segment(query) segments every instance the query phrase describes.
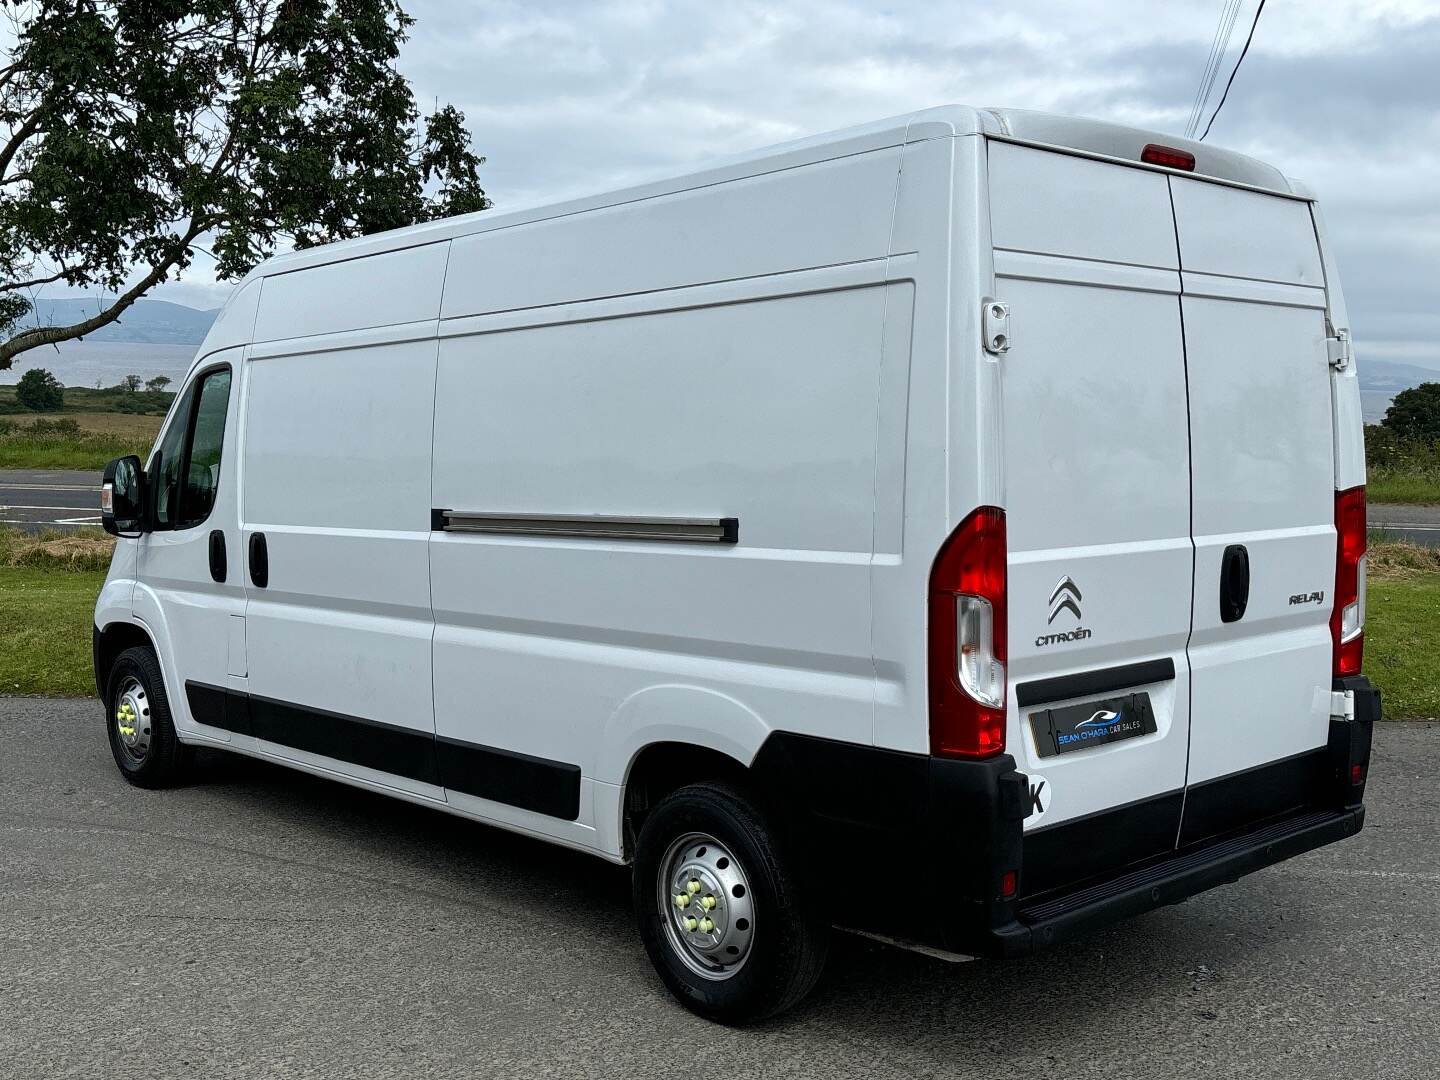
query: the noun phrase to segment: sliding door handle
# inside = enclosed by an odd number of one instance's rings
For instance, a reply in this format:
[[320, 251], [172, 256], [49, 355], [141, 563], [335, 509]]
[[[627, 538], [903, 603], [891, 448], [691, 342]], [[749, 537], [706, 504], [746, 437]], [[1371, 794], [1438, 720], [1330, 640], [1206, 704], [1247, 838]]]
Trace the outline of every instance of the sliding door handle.
[[265, 533], [257, 532], [250, 535], [249, 542], [249, 571], [252, 584], [258, 588], [266, 588], [268, 584], [268, 548]]

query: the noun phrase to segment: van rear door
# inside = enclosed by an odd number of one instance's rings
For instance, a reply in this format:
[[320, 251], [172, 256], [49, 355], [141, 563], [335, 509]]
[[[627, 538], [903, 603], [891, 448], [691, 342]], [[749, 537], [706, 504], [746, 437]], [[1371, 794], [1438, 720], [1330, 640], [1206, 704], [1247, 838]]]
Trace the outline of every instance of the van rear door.
[[1010, 707], [1006, 747], [1030, 779], [1032, 812], [1026, 822], [1024, 892], [1029, 894], [1174, 849], [1183, 800], [1191, 712], [1185, 647], [1191, 626], [1193, 550], [1190, 534], [1190, 463], [1179, 265], [1167, 175], [991, 140], [987, 147], [996, 296], [1011, 304], [1012, 345], [1001, 360], [1009, 576], [1008, 591]]
[[1183, 845], [1302, 803], [1306, 778], [1303, 754], [1326, 745], [1333, 656], [1329, 625], [1335, 570], [1333, 429], [1323, 270], [1308, 202], [1171, 176], [1182, 277], [1182, 305], [1188, 377], [1194, 539], [1196, 550], [1193, 630], [1190, 645], [1192, 719]]

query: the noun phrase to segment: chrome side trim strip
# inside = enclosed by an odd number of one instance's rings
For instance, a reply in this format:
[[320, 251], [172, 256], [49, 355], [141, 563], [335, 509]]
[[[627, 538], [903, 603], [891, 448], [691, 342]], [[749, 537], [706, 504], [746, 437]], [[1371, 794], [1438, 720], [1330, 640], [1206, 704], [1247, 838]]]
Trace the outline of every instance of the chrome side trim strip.
[[614, 517], [578, 515], [529, 515], [442, 510], [432, 512], [432, 527], [438, 531], [498, 535], [716, 543], [738, 543], [738, 518]]

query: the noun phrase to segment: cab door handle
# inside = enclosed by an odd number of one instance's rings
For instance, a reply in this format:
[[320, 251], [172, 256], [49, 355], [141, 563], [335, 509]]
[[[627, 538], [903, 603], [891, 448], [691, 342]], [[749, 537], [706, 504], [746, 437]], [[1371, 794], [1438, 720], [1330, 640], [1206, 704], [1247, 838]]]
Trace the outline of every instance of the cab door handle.
[[1247, 607], [1250, 584], [1250, 572], [1247, 548], [1243, 545], [1230, 545], [1223, 552], [1219, 588], [1220, 610], [1222, 621], [1226, 623], [1236, 622], [1242, 618]]
[[227, 556], [224, 533], [220, 530], [212, 530], [209, 535], [209, 568], [213, 580], [218, 583], [225, 583], [227, 576]]
[[249, 539], [249, 570], [252, 583], [256, 588], [266, 588], [268, 584], [268, 548], [265, 535], [261, 532], [252, 533]]

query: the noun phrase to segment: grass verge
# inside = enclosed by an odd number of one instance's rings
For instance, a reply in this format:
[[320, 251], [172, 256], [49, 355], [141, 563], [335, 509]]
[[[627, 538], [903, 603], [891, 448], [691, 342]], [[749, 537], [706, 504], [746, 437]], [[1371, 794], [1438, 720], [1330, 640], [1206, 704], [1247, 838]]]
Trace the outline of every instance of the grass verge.
[[[90, 531], [29, 537], [12, 530], [0, 530], [0, 694], [88, 695], [93, 692], [90, 645], [93, 606], [104, 579], [112, 543], [103, 533]], [[1440, 675], [1435, 658], [1440, 655], [1440, 551], [1404, 542], [1372, 541], [1368, 559], [1369, 581], [1365, 671], [1383, 690], [1386, 719], [1440, 719]]]
[[99, 471], [113, 458], [130, 454], [146, 456], [158, 432], [162, 416], [127, 416], [113, 414], [72, 414], [61, 417], [41, 416], [23, 419], [0, 418], [0, 469], [66, 469]]
[[1367, 477], [1366, 492], [1367, 502], [1377, 504], [1440, 505], [1440, 475], [1426, 472], [1410, 472], [1386, 470], [1372, 470]]
[[90, 639], [95, 599], [103, 583], [114, 541], [96, 529], [30, 536], [16, 530], [0, 529], [0, 693], [78, 696], [94, 693]]

